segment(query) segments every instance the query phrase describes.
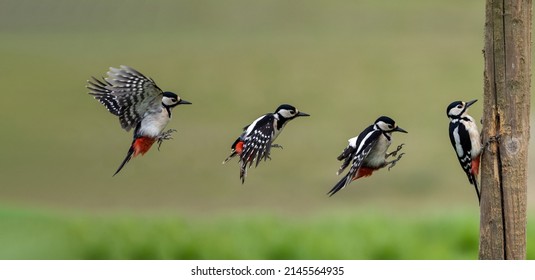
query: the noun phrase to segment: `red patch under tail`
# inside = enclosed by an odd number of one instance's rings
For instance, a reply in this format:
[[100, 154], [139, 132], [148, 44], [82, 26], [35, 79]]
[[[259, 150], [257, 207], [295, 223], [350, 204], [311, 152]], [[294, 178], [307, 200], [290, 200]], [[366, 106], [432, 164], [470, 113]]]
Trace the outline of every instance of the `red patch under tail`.
[[244, 142], [242, 141], [238, 141], [240, 142], [237, 142], [235, 147], [234, 148], [237, 154], [240, 155], [241, 155], [242, 151], [243, 153], [243, 148]]
[[478, 176], [479, 172], [480, 158], [480, 156], [479, 156], [472, 160], [471, 165], [471, 171], [474, 176]]
[[356, 175], [354, 176], [352, 180], [356, 180], [362, 177], [366, 177], [371, 176], [375, 169], [365, 167], [361, 167], [358, 171]]
[[156, 140], [156, 139], [148, 137], [140, 137], [136, 139], [135, 139], [133, 144], [132, 145], [132, 146], [134, 150], [133, 157], [135, 157], [140, 154], [143, 155], [149, 150]]

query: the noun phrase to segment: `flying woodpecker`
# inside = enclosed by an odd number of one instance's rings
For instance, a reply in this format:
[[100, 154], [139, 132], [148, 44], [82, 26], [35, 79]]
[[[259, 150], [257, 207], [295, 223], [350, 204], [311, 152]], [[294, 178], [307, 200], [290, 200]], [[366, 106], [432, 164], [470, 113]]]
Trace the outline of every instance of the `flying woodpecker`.
[[94, 77], [87, 81], [89, 85], [85, 86], [90, 90], [89, 94], [91, 95], [107, 108], [109, 112], [119, 117], [120, 124], [124, 130], [129, 131], [134, 128], [133, 140], [125, 158], [115, 173], [114, 176], [119, 172], [132, 157], [145, 154], [157, 140], [160, 146], [163, 140], [171, 139], [171, 133], [176, 130], [163, 131], [171, 118], [171, 112], [174, 107], [181, 104], [192, 104], [185, 100], [182, 100], [176, 93], [161, 90], [152, 79], [145, 76], [133, 68], [126, 66], [120, 66], [120, 68], [115, 68], [111, 67], [107, 73], [107, 77], [100, 80]]
[[384, 116], [380, 116], [375, 122], [360, 133], [359, 135], [348, 140], [349, 144], [337, 158], [338, 160], [343, 162], [337, 173], [337, 175], [343, 172], [352, 161], [350, 170], [327, 194], [332, 196], [358, 178], [371, 176], [374, 171], [389, 166], [389, 170], [400, 160], [404, 153], [402, 153], [395, 159], [391, 161], [386, 160], [391, 156], [396, 156], [398, 152], [402, 149], [403, 144], [399, 145], [395, 151], [388, 153], [386, 152], [391, 144], [391, 138], [392, 132], [399, 132], [408, 133], [405, 130], [397, 126], [395, 122], [391, 118]]
[[244, 127], [243, 132], [234, 142], [231, 147], [231, 153], [223, 162], [223, 164], [235, 156], [239, 155], [240, 173], [240, 178], [243, 184], [247, 173], [247, 169], [256, 161], [255, 168], [262, 160], [270, 159], [270, 151], [272, 147], [281, 148], [283, 147], [273, 143], [277, 137], [281, 132], [287, 123], [297, 117], [310, 116], [307, 113], [301, 112], [292, 105], [282, 104], [276, 109], [274, 113], [268, 113], [259, 117], [250, 124]]

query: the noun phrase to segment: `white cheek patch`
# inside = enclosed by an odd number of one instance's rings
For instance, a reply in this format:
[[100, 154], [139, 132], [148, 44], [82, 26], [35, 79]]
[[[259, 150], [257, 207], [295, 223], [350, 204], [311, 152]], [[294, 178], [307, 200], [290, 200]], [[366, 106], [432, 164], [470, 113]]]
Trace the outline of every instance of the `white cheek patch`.
[[167, 97], [163, 97], [162, 99], [162, 103], [167, 106], [169, 106], [173, 104], [173, 103], [171, 99]]
[[380, 129], [380, 130], [384, 131], [388, 131], [392, 129], [388, 126], [390, 125], [382, 121], [381, 121], [377, 123], [377, 125]]
[[462, 115], [461, 114], [464, 108], [459, 108], [455, 107], [451, 109], [449, 113], [449, 115], [456, 116]]
[[290, 110], [284, 109], [277, 112], [286, 119], [290, 119], [294, 117], [298, 114], [298, 112], [297, 110], [292, 113], [292, 111]]

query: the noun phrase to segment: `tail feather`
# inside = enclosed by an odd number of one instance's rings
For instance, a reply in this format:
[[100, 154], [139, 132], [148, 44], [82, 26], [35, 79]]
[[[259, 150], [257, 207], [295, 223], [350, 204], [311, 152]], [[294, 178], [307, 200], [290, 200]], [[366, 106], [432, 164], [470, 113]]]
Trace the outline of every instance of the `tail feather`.
[[127, 153], [126, 157], [125, 158], [117, 170], [113, 175], [114, 176], [119, 173], [126, 164], [132, 157], [134, 153], [134, 146], [133, 143]]
[[336, 193], [344, 188], [347, 184], [348, 179], [348, 175], [345, 175], [327, 194], [331, 197], [332, 196]]
[[146, 137], [139, 137], [134, 139], [127, 153], [127, 155], [113, 176], [115, 176], [126, 164], [130, 159], [139, 155], [139, 154], [144, 155], [151, 147], [156, 140], [154, 138]]
[[473, 183], [478, 199], [479, 205], [481, 200], [480, 193], [480, 192], [478, 188], [478, 184], [477, 179], [475, 176], [473, 179]]
[[241, 154], [243, 150], [243, 146], [244, 142], [240, 139], [242, 138], [238, 138], [231, 146], [232, 152], [223, 162], [223, 164], [224, 164], [234, 157], [234, 156], [239, 155]]
[[221, 163], [224, 164], [234, 157], [235, 155], [236, 157], [237, 153], [238, 152], [234, 151]]
[[480, 195], [480, 191], [478, 187], [478, 184], [477, 177], [479, 173], [480, 157], [480, 156], [475, 157], [477, 158], [472, 159], [471, 164], [470, 174], [468, 174], [468, 177], [471, 184], [474, 185], [474, 186], [478, 199], [479, 204], [481, 199]]
[[245, 178], [247, 175], [247, 162], [242, 162], [244, 161], [240, 162], [240, 177], [242, 184], [244, 184]]

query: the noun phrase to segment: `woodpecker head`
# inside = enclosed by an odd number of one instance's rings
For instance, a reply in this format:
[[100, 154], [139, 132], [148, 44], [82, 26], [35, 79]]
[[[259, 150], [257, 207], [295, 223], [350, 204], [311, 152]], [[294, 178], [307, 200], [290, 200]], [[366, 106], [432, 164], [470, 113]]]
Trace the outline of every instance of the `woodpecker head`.
[[301, 112], [294, 107], [294, 106], [286, 104], [282, 104], [275, 110], [275, 114], [277, 114], [283, 118], [286, 119], [290, 120], [301, 116], [310, 116], [309, 114], [302, 112]]
[[162, 105], [166, 108], [172, 108], [178, 105], [183, 104], [193, 104], [185, 100], [182, 100], [179, 96], [174, 93], [170, 92], [163, 92], [162, 103]]
[[467, 102], [459, 101], [452, 102], [447, 108], [447, 114], [450, 119], [460, 118], [467, 112], [468, 108], [469, 107], [477, 101], [477, 99], [470, 101]]
[[394, 120], [390, 118], [385, 116], [381, 116], [375, 121], [374, 126], [375, 128], [380, 130], [384, 132], [390, 132], [388, 133], [395, 132], [400, 132], [407, 133], [407, 131], [401, 128], [396, 125]]

